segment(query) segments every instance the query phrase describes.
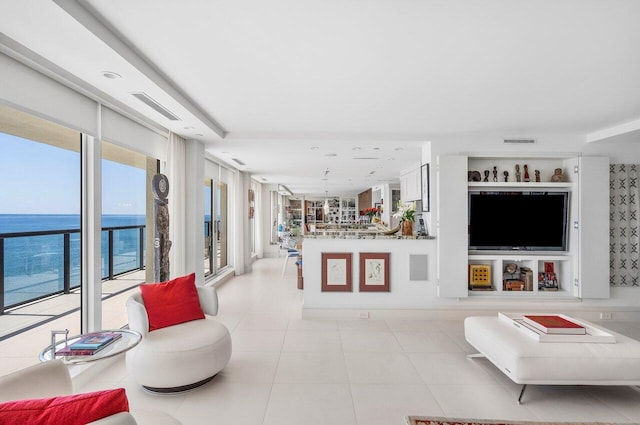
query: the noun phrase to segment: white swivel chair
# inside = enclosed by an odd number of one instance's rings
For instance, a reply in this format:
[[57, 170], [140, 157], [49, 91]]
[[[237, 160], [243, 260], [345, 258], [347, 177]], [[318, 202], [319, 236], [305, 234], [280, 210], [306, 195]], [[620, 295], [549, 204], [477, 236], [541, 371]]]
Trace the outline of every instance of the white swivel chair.
[[149, 332], [149, 320], [140, 291], [128, 297], [126, 304], [130, 328], [143, 334], [141, 342], [126, 354], [127, 368], [138, 383], [148, 390], [155, 392], [167, 393], [188, 390], [204, 384], [209, 381], [226, 366], [231, 356], [232, 346], [230, 334], [224, 325], [213, 318], [218, 312], [218, 301], [215, 288], [208, 286], [198, 286], [197, 290], [201, 307], [205, 315], [204, 319], [189, 321]]

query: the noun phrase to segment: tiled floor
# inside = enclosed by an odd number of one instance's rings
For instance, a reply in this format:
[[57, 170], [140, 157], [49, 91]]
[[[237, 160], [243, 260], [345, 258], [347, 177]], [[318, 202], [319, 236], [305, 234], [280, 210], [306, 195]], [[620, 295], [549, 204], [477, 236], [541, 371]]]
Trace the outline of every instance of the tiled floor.
[[[424, 415], [523, 420], [640, 422], [640, 391], [630, 387], [611, 387], [531, 386], [526, 391], [523, 405], [515, 404], [520, 389], [485, 359], [467, 359], [466, 354], [474, 350], [464, 342], [461, 320], [301, 320], [302, 293], [296, 289], [295, 268], [288, 268], [285, 278], [281, 277], [282, 258], [254, 262], [252, 273], [234, 278], [219, 288], [220, 308], [219, 318], [232, 332], [233, 352], [229, 365], [208, 384], [188, 393], [158, 396], [143, 392], [126, 372], [124, 359], [100, 366], [79, 375], [75, 382], [77, 392], [125, 386], [132, 407], [150, 407], [166, 411], [188, 425], [211, 423], [223, 425], [312, 425], [321, 424], [344, 425], [401, 425], [405, 415]], [[607, 322], [608, 326], [635, 338], [640, 338], [640, 323]]]

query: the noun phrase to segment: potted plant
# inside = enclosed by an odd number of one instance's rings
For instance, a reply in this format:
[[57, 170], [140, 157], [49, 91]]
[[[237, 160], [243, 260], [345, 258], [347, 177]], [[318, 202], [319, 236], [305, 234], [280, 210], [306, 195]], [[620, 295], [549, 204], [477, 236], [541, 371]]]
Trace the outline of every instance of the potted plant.
[[372, 222], [373, 217], [377, 215], [378, 213], [378, 208], [374, 207], [370, 207], [372, 208], [368, 208], [364, 209], [364, 215], [365, 215], [369, 218], [369, 222]]
[[398, 201], [398, 205], [397, 212], [393, 216], [400, 219], [401, 223], [402, 233], [403, 236], [413, 236], [413, 224], [415, 220], [415, 215], [416, 209], [415, 202], [405, 203]]

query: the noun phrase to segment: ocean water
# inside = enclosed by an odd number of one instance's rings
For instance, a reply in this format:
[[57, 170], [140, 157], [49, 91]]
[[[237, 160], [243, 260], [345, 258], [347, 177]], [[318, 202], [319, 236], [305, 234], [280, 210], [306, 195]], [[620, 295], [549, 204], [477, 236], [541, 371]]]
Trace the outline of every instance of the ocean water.
[[[37, 232], [46, 231], [69, 230], [70, 278], [70, 287], [74, 288], [80, 285], [80, 215], [58, 215], [54, 214], [38, 215], [0, 214], [0, 235], [4, 235], [4, 306], [10, 306], [64, 290], [64, 234], [12, 237], [8, 237], [7, 233]], [[140, 230], [136, 229], [113, 230], [113, 263], [114, 274], [137, 269], [141, 256], [144, 260], [144, 252], [140, 252]], [[102, 215], [102, 228], [124, 226], [145, 225], [145, 215]], [[108, 249], [109, 231], [102, 231], [102, 278], [108, 277]]]

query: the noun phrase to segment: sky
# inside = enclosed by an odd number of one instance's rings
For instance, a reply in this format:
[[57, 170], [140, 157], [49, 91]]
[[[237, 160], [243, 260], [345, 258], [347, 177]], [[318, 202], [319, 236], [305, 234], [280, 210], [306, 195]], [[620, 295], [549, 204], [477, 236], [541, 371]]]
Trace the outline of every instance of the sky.
[[[79, 153], [10, 135], [0, 133], [0, 214], [80, 214], [80, 157]], [[144, 215], [146, 207], [145, 194], [146, 187], [145, 170], [132, 167], [110, 161], [102, 160], [103, 197], [102, 202], [103, 214], [119, 214]]]

